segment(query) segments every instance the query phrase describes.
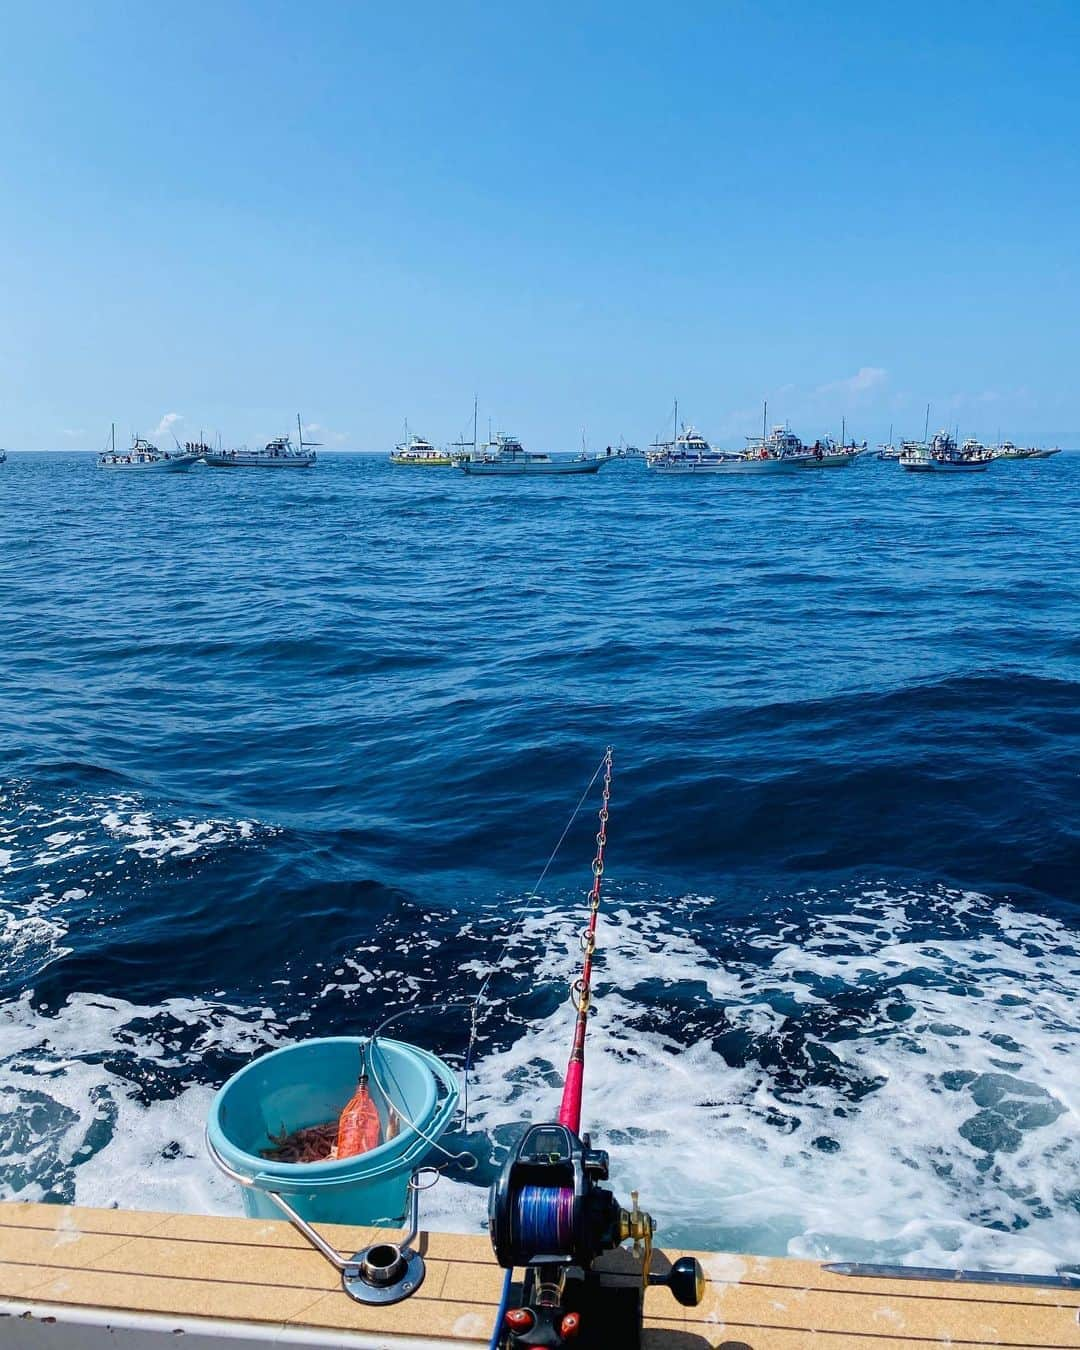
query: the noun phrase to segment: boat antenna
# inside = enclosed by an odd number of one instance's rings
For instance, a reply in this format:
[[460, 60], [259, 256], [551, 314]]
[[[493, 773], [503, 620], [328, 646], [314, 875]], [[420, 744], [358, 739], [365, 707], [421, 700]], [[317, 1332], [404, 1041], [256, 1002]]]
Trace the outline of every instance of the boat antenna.
[[298, 412], [297, 420], [299, 444], [299, 448], [302, 454], [305, 446], [314, 448], [320, 445], [320, 443], [304, 440], [302, 428], [301, 417]]

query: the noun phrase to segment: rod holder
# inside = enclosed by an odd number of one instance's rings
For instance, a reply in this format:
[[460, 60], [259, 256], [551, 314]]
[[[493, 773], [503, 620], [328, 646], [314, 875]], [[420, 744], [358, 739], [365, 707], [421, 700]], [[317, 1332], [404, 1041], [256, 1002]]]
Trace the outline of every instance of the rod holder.
[[418, 1234], [419, 1191], [428, 1187], [417, 1184], [419, 1176], [430, 1168], [416, 1169], [407, 1184], [411, 1195], [408, 1229], [397, 1242], [379, 1241], [347, 1258], [338, 1251], [305, 1219], [293, 1208], [281, 1193], [257, 1185], [251, 1177], [239, 1172], [222, 1158], [207, 1135], [206, 1146], [212, 1160], [224, 1174], [239, 1185], [257, 1189], [267, 1196], [304, 1238], [341, 1274], [343, 1291], [351, 1298], [365, 1304], [387, 1305], [402, 1301], [415, 1293], [425, 1279], [426, 1269], [422, 1255], [411, 1246]]

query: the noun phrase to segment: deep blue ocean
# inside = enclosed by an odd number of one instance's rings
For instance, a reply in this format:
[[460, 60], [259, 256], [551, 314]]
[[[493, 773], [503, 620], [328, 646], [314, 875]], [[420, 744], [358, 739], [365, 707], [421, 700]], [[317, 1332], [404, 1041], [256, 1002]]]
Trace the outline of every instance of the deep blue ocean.
[[[656, 479], [638, 461], [609, 464], [598, 477], [520, 483], [390, 467], [381, 457], [325, 453], [310, 473], [103, 474], [88, 454], [11, 454], [0, 481], [0, 1196], [235, 1212], [239, 1199], [203, 1156], [202, 1126], [213, 1089], [257, 1052], [308, 1035], [369, 1032], [391, 1009], [426, 1008], [398, 1030], [461, 1064], [468, 1019], [438, 1002], [473, 996], [508, 935], [481, 1023], [468, 1139], [481, 1155], [480, 1183], [522, 1121], [553, 1113], [573, 1013], [566, 999], [591, 871], [595, 797], [577, 820], [537, 900], [529, 892], [608, 742], [616, 760], [584, 1122], [611, 1152], [617, 1191], [637, 1185], [666, 1245], [1047, 1271], [1080, 1254], [1080, 453], [944, 480], [868, 459], [849, 469], [718, 481]], [[427, 1223], [472, 1228], [482, 1223], [483, 1186], [453, 1171], [429, 1195]]]

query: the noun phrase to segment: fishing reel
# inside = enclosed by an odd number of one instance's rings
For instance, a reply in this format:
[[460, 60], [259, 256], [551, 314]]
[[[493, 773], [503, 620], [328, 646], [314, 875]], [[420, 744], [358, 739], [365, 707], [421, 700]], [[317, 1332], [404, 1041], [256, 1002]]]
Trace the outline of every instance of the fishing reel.
[[[705, 1276], [697, 1259], [683, 1256], [663, 1275], [650, 1272], [654, 1220], [638, 1208], [636, 1191], [629, 1211], [601, 1183], [609, 1178], [609, 1156], [562, 1124], [532, 1125], [507, 1161], [489, 1196], [489, 1229], [497, 1261], [504, 1269], [525, 1268], [524, 1304], [505, 1313], [502, 1346], [558, 1348], [574, 1343], [582, 1349], [604, 1346], [632, 1350], [640, 1344], [645, 1287], [666, 1284], [679, 1304], [696, 1307], [704, 1296]], [[593, 1263], [631, 1239], [642, 1267], [596, 1270]]]

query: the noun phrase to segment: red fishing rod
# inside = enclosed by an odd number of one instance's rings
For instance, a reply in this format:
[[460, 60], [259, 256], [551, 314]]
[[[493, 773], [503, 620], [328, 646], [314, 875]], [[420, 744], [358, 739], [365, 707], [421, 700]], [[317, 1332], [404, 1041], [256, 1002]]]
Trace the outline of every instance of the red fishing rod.
[[571, 996], [577, 1011], [572, 1048], [566, 1071], [558, 1121], [576, 1134], [580, 1128], [584, 1073], [585, 1042], [591, 1006], [591, 984], [593, 957], [596, 949], [596, 934], [600, 904], [609, 811], [613, 758], [612, 748], [608, 746], [603, 763], [603, 785], [595, 854], [592, 865], [593, 881], [589, 897], [590, 910], [589, 921], [581, 939], [584, 958], [582, 973], [572, 987]]
[[[507, 1271], [507, 1289], [514, 1269], [524, 1268], [520, 1305], [503, 1312], [490, 1344], [517, 1350], [557, 1350], [572, 1343], [581, 1350], [598, 1350], [614, 1346], [629, 1350], [640, 1347], [645, 1287], [650, 1284], [667, 1284], [680, 1304], [696, 1306], [704, 1295], [704, 1273], [696, 1259], [684, 1257], [674, 1262], [666, 1275], [650, 1273], [654, 1221], [638, 1207], [635, 1190], [629, 1212], [599, 1183], [608, 1180], [609, 1162], [607, 1151], [593, 1149], [589, 1135], [580, 1136], [587, 1027], [592, 1008], [592, 977], [607, 839], [613, 756], [609, 746], [602, 762], [603, 782], [589, 902], [589, 921], [580, 938], [584, 959], [581, 973], [570, 988], [576, 1019], [557, 1122], [529, 1125], [490, 1191], [489, 1226], [496, 1259]], [[594, 1268], [594, 1261], [631, 1239], [641, 1259], [641, 1279], [628, 1286]]]

